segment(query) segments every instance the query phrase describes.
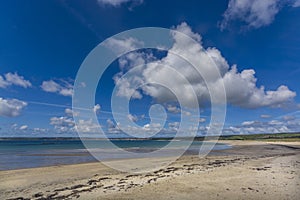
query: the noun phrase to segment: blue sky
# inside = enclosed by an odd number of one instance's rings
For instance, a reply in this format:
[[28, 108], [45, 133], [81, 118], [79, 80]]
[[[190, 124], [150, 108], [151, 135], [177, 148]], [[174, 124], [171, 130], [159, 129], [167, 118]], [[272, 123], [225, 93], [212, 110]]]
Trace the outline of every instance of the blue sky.
[[[300, 2], [296, 0], [268, 0], [261, 4], [259, 0], [251, 1], [221, 1], [217, 0], [205, 1], [193, 0], [189, 1], [119, 0], [69, 1], [65, 0], [43, 1], [11, 1], [2, 1], [0, 12], [0, 136], [40, 136], [76, 136], [72, 114], [72, 96], [74, 80], [81, 64], [90, 51], [107, 38], [120, 32], [139, 27], [161, 27], [184, 31], [191, 36], [200, 37], [199, 46], [207, 50], [209, 54], [216, 57], [220, 62], [220, 66], [224, 71], [224, 78], [228, 97], [226, 120], [224, 126], [224, 134], [234, 134], [284, 132], [299, 131], [300, 122], [299, 117], [300, 90], [298, 78], [300, 74], [300, 23]], [[177, 131], [180, 118], [180, 107], [173, 101], [161, 102], [168, 114], [166, 125], [150, 124], [148, 111], [151, 105], [163, 98], [162, 94], [150, 93], [145, 89], [142, 93], [143, 97], [130, 100], [131, 115], [126, 117], [140, 126], [143, 131], [162, 129], [163, 134], [170, 135]], [[110, 96], [116, 82], [116, 74], [124, 71], [119, 64], [122, 59], [129, 63], [128, 69], [134, 60], [128, 55], [112, 64], [101, 79], [96, 95], [95, 111], [100, 125], [108, 135], [118, 137], [123, 135], [120, 130], [121, 125], [116, 122], [111, 114]], [[209, 106], [203, 106], [199, 117], [199, 135], [205, 134], [209, 127], [210, 111]], [[169, 59], [166, 52], [136, 52], [135, 57], [149, 62], [145, 55], [152, 53], [156, 62]], [[97, 126], [87, 118], [81, 125], [82, 131], [92, 134]], [[197, 53], [190, 52], [197, 62]], [[237, 71], [233, 71], [233, 65], [237, 65]], [[142, 78], [147, 81], [150, 76]], [[260, 88], [264, 93], [259, 93]]]

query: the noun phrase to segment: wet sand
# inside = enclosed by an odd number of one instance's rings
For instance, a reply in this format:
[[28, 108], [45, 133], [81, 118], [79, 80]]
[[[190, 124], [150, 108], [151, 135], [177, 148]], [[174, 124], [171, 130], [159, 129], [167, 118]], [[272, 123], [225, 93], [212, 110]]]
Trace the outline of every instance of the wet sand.
[[[232, 145], [231, 149], [215, 151], [212, 155], [202, 158], [190, 155], [184, 156], [166, 168], [152, 172], [141, 174], [131, 174], [119, 172], [109, 168], [100, 163], [92, 163], [27, 169], [4, 171], [0, 171], [0, 199], [104, 199], [198, 199], [300, 199], [300, 142], [268, 142], [246, 141], [218, 141]], [[143, 162], [143, 159], [135, 159], [128, 162]]]

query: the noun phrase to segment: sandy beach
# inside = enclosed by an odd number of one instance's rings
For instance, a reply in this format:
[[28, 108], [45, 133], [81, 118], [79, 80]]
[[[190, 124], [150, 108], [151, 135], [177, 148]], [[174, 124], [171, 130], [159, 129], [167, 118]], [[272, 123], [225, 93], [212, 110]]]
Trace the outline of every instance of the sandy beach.
[[[166, 168], [157, 171], [144, 174], [134, 174], [122, 173], [107, 167], [100, 163], [92, 163], [46, 167], [16, 170], [0, 171], [0, 199], [89, 199], [185, 199], [299, 199], [300, 193], [299, 189], [300, 183], [300, 142], [269, 142], [247, 141], [218, 141], [232, 145], [232, 149], [216, 150], [213, 154], [201, 159], [196, 155], [185, 155]], [[134, 159], [127, 162], [143, 162], [143, 159]]]

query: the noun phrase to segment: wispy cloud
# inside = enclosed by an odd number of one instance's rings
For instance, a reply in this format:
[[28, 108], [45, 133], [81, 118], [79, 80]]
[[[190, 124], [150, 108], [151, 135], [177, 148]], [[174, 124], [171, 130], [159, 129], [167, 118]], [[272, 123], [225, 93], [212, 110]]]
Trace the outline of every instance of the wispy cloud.
[[263, 114], [259, 117], [264, 118], [271, 118], [271, 115]]
[[130, 3], [131, 5], [129, 6], [133, 7], [139, 5], [143, 3], [143, 0], [98, 0], [98, 3], [104, 5], [108, 5], [112, 6], [117, 7], [121, 6], [123, 4]]
[[293, 7], [300, 7], [300, 0], [296, 0], [293, 5]]

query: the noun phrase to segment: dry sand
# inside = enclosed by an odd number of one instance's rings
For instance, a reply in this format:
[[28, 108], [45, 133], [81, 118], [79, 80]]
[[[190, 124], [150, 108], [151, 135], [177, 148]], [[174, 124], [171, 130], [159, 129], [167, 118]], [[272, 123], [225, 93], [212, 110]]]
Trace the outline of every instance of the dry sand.
[[[99, 163], [92, 163], [18, 170], [0, 171], [0, 199], [102, 199], [142, 199], [146, 200], [159, 199], [277, 199], [300, 199], [300, 142], [277, 142], [235, 141], [219, 141], [233, 146], [233, 148], [225, 150], [215, 151], [213, 155], [201, 159], [197, 156], [184, 156], [166, 168], [154, 172], [143, 174], [132, 174], [122, 173], [109, 168]], [[142, 162], [142, 159], [135, 159], [127, 162]]]

